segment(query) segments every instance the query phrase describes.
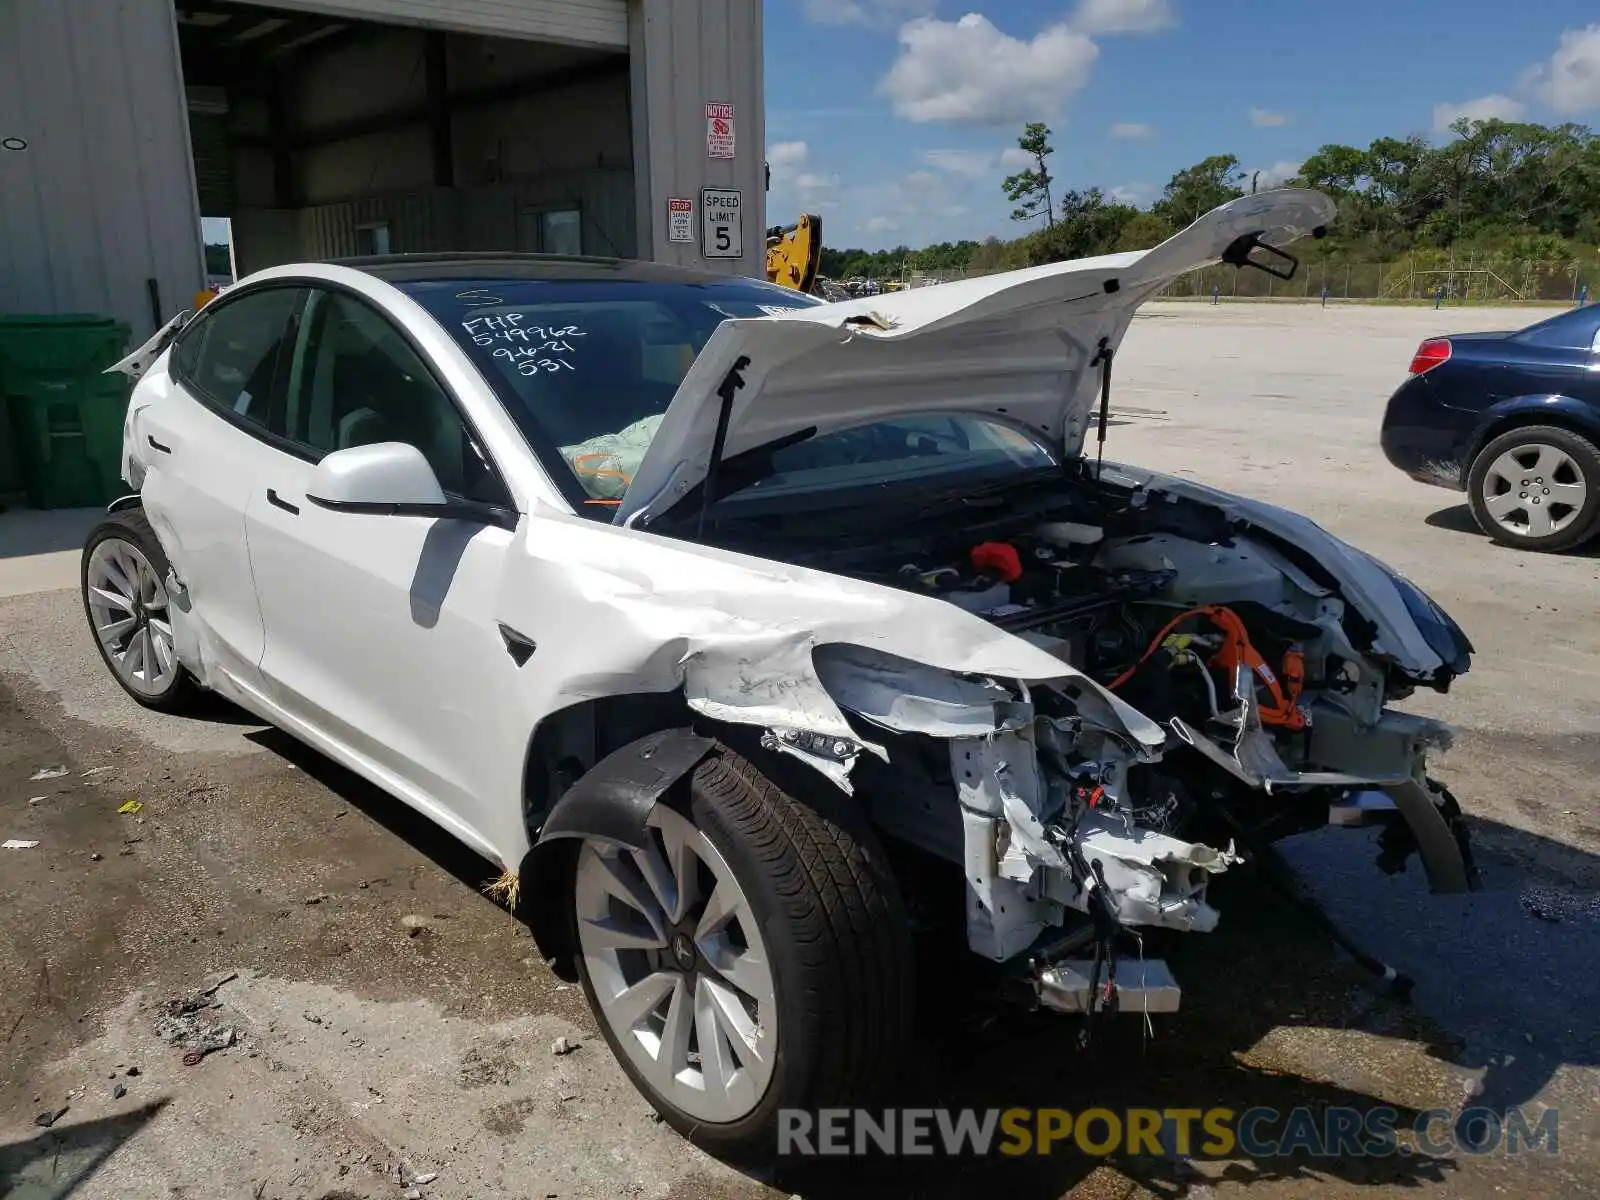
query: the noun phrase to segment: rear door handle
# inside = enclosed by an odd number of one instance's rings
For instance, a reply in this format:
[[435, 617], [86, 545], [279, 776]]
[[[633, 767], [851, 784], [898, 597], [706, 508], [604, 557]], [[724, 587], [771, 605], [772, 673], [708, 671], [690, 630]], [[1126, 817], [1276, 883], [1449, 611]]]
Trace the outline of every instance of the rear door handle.
[[170, 447], [159, 442], [152, 435], [147, 435], [147, 441], [150, 447], [164, 454], [171, 454], [172, 451]]
[[269, 488], [266, 492], [266, 496], [268, 503], [293, 515], [299, 515], [300, 507], [282, 499], [274, 489]]

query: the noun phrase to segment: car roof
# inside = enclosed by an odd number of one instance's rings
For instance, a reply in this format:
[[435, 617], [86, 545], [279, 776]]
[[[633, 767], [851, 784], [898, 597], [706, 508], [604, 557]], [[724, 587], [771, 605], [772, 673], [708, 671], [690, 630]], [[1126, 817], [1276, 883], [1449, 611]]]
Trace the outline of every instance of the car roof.
[[617, 280], [690, 284], [728, 282], [742, 277], [641, 260], [585, 256], [496, 252], [452, 252], [395, 254], [328, 260], [333, 264], [362, 271], [392, 284], [461, 278], [504, 279]]

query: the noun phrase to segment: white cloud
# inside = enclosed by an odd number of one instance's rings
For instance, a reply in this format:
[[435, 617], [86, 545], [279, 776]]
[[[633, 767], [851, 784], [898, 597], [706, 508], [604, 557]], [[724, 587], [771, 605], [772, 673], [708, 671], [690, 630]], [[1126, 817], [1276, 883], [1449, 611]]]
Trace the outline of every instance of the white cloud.
[[1593, 24], [1583, 29], [1566, 31], [1561, 36], [1560, 43], [1546, 67], [1541, 67], [1541, 98], [1558, 114], [1569, 116], [1600, 109], [1600, 24]]
[[907, 22], [899, 31], [900, 54], [878, 87], [892, 102], [897, 115], [915, 122], [944, 121], [971, 124], [1008, 124], [1054, 117], [1067, 98], [1087, 83], [1099, 49], [1092, 40], [1065, 24], [1050, 25], [1028, 41], [1007, 35], [981, 14], [969, 13], [953, 23], [925, 17]]
[[813, 24], [863, 26], [885, 28], [895, 26], [906, 20], [931, 14], [936, 6], [936, 0], [805, 0], [805, 16]]
[[1284, 114], [1256, 107], [1249, 109], [1249, 117], [1251, 124], [1257, 127], [1279, 127], [1288, 123], [1288, 117]]
[[1268, 189], [1281, 186], [1299, 174], [1302, 163], [1290, 161], [1279, 161], [1268, 166], [1259, 168], [1253, 168], [1245, 173], [1246, 179], [1255, 178], [1258, 189]]
[[1600, 109], [1600, 24], [1591, 24], [1583, 28], [1563, 31], [1557, 47], [1548, 59], [1524, 68], [1509, 94], [1496, 92], [1458, 103], [1444, 102], [1433, 107], [1434, 129], [1440, 133], [1448, 132], [1450, 124], [1463, 117], [1473, 120], [1499, 119], [1513, 121], [1525, 118], [1532, 104], [1542, 104], [1559, 116], [1572, 117]]
[[1087, 34], [1111, 34], [1156, 31], [1176, 24], [1176, 17], [1170, 0], [1082, 0], [1072, 21], [1074, 27]]
[[1034, 168], [1036, 164], [1034, 156], [1018, 146], [1008, 146], [1001, 151], [999, 161], [1001, 167], [1008, 171], [1014, 171]]
[[808, 160], [808, 144], [804, 141], [777, 142], [767, 148], [766, 161], [775, 174], [782, 174], [801, 168]]
[[891, 218], [882, 215], [870, 218], [865, 227], [868, 233], [877, 234], [892, 232], [898, 229], [898, 223]]
[[1155, 135], [1155, 130], [1152, 125], [1141, 123], [1118, 123], [1111, 126], [1110, 133], [1113, 138], [1124, 139], [1147, 139]]
[[1511, 120], [1519, 119], [1526, 111], [1526, 104], [1514, 98], [1500, 93], [1495, 93], [1458, 103], [1447, 102], [1436, 105], [1433, 110], [1433, 123], [1436, 133], [1447, 133], [1454, 122], [1463, 117], [1473, 121], [1494, 119]]
[[814, 171], [803, 171], [794, 178], [792, 192], [786, 193], [785, 198], [792, 197], [789, 202], [806, 211], [816, 211], [837, 207], [842, 178], [836, 173], [826, 173]]
[[1154, 198], [1157, 189], [1152, 185], [1147, 183], [1133, 183], [1113, 187], [1108, 194], [1108, 198], [1118, 203], [1138, 207], [1142, 207]]
[[989, 173], [996, 165], [996, 157], [993, 153], [981, 151], [935, 149], [922, 152], [921, 158], [924, 162], [938, 169], [948, 171], [968, 179], [978, 179]]

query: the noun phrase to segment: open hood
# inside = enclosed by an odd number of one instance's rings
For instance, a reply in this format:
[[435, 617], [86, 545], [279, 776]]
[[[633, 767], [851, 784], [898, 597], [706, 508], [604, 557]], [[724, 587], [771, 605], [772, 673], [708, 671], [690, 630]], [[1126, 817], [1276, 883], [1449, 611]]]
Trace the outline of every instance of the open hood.
[[1252, 238], [1278, 246], [1324, 228], [1335, 216], [1334, 202], [1313, 190], [1283, 189], [1242, 197], [1212, 211], [1154, 249], [1070, 261], [886, 295], [794, 309], [770, 317], [727, 320], [717, 329], [682, 380], [618, 509], [616, 521], [632, 525], [658, 516], [705, 481], [727, 393], [731, 393], [721, 460], [812, 430], [821, 433], [905, 414], [966, 413], [1015, 426], [1070, 457], [1079, 453], [1095, 407], [1105, 348], [1114, 352], [1139, 304], [1173, 278], [1225, 258], [1234, 262]]

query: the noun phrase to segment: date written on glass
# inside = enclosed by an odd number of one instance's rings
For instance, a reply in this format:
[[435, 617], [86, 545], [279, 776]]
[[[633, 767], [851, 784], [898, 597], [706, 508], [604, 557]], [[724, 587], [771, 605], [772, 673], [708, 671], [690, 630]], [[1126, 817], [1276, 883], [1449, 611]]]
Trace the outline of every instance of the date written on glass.
[[507, 312], [476, 317], [462, 322], [462, 326], [478, 346], [495, 346], [491, 354], [512, 364], [524, 376], [575, 369], [569, 357], [577, 351], [571, 339], [587, 336], [577, 325], [548, 326], [527, 323], [527, 313]]

